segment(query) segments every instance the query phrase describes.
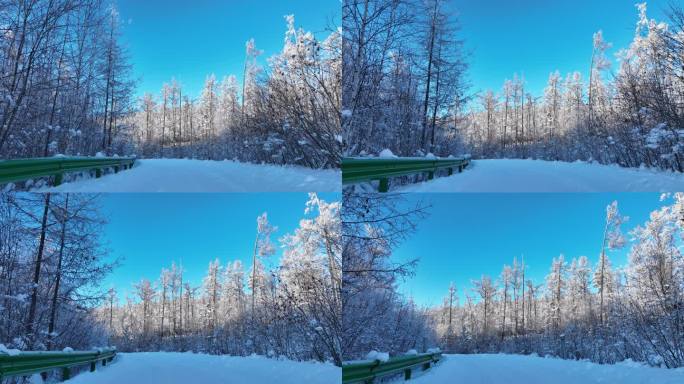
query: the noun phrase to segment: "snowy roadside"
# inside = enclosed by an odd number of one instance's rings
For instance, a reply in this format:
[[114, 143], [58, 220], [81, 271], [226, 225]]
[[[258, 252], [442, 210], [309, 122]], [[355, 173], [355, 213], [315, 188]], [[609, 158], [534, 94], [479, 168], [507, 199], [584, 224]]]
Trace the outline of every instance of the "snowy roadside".
[[414, 384], [450, 384], [454, 383], [485, 384], [577, 384], [678, 384], [684, 382], [684, 368], [675, 369], [655, 368], [630, 361], [609, 365], [603, 365], [589, 362], [539, 357], [535, 355], [476, 354], [472, 355], [446, 355], [438, 365], [415, 377]]
[[648, 169], [632, 169], [582, 162], [556, 162], [536, 160], [493, 159], [472, 161], [470, 166], [462, 173], [447, 177], [440, 177], [428, 182], [398, 186], [390, 190], [397, 192], [562, 192], [672, 192], [684, 190], [684, 174], [679, 174]]
[[227, 161], [220, 161], [177, 159], [139, 159], [133, 168], [116, 174], [108, 174], [100, 178], [87, 178], [67, 182], [59, 186], [33, 189], [34, 191], [49, 192], [203, 192], [334, 192], [341, 190], [341, 174], [339, 170], [324, 169], [324, 170], [293, 166], [262, 165]]
[[260, 356], [238, 357], [172, 352], [146, 352], [142, 353], [118, 353], [115, 362], [92, 373], [85, 371], [68, 382], [76, 384], [137, 384], [158, 383], [173, 384], [204, 383], [267, 384], [265, 383], [294, 384], [306, 383], [315, 384], [330, 384], [339, 383], [341, 379], [341, 369], [331, 364], [314, 362], [299, 362], [288, 360], [272, 359]]

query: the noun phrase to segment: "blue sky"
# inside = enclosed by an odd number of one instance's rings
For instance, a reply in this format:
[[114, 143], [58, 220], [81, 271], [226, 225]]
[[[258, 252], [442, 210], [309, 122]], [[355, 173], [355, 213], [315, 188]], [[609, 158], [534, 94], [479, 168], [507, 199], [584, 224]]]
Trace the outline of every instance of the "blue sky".
[[[524, 74], [530, 91], [537, 95], [541, 95], [551, 71], [559, 70], [562, 75], [576, 70], [581, 71], [586, 80], [590, 64], [593, 32], [603, 30], [605, 39], [614, 45], [610, 58], [616, 70], [616, 61], [612, 53], [627, 47], [633, 37], [638, 14], [634, 4], [641, 1], [631, 0], [454, 0], [452, 3], [460, 15], [461, 35], [465, 40], [466, 49], [471, 51], [469, 76], [473, 93], [485, 89], [499, 90], [506, 78], [512, 78], [514, 73]], [[648, 4], [650, 18], [664, 21], [664, 12], [670, 0], [650, 0]]]
[[[181, 259], [186, 272], [184, 278], [194, 285], [200, 284], [210, 261], [219, 257], [223, 266], [227, 261], [240, 260], [247, 266], [251, 263], [257, 216], [266, 211], [271, 223], [280, 228], [271, 239], [275, 241], [282, 236], [293, 231], [303, 216], [308, 193], [282, 193], [176, 194], [154, 193], [150, 194], [104, 194], [101, 198], [103, 213], [108, 221], [104, 238], [112, 257], [122, 257], [123, 263], [103, 283], [102, 288], [116, 287], [122, 299], [127, 292], [132, 292], [132, 284], [146, 278], [155, 281], [159, 277], [162, 267], [170, 267], [173, 260], [180, 265]], [[318, 194], [326, 201], [339, 200], [339, 196], [334, 194]], [[281, 249], [267, 262], [276, 267], [281, 253]]]
[[[552, 258], [564, 254], [567, 261], [574, 257], [587, 256], [593, 266], [598, 259], [601, 245], [605, 215], [605, 207], [616, 199], [622, 214], [631, 217], [623, 227], [623, 233], [647, 220], [649, 213], [662, 205], [659, 194], [647, 193], [597, 194], [591, 193], [555, 194], [437, 194], [407, 195], [411, 202], [417, 199], [432, 205], [429, 218], [419, 223], [417, 232], [395, 250], [393, 257], [397, 261], [420, 257], [415, 276], [401, 283], [400, 291], [416, 300], [420, 305], [436, 305], [441, 303], [451, 281], [455, 282], [463, 299], [463, 290], [472, 288], [471, 281], [485, 274], [497, 279], [504, 264], [511, 264], [514, 257], [524, 254], [527, 267], [526, 277], [541, 285], [551, 265]], [[614, 266], [625, 265], [628, 247], [608, 254]]]
[[136, 94], [140, 96], [146, 92], [159, 93], [164, 82], [169, 82], [174, 75], [191, 97], [198, 97], [206, 76], [213, 73], [220, 79], [225, 75], [235, 74], [241, 80], [245, 54], [245, 42], [251, 38], [255, 39], [257, 48], [264, 50], [263, 59], [281, 51], [286, 27], [284, 15], [295, 14], [295, 25], [313, 33], [322, 38], [328, 35], [327, 27], [340, 25], [341, 7], [339, 0], [192, 0], [115, 0], [123, 25], [123, 43], [128, 49], [133, 66], [134, 77], [140, 80]]
[[[136, 78], [140, 80], [136, 94], [140, 96], [145, 92], [158, 93], [164, 83], [175, 77], [192, 97], [197, 97], [207, 75], [215, 73], [218, 79], [232, 73], [241, 79], [244, 60], [244, 44], [250, 38], [255, 38], [257, 47], [265, 51], [262, 60], [281, 50], [285, 27], [284, 14], [294, 14], [297, 26], [314, 32], [320, 37], [327, 36], [329, 27], [341, 25], [341, 2], [337, 0], [210, 0], [115, 0], [123, 22], [123, 42], [128, 47]], [[525, 76], [529, 90], [540, 96], [550, 73], [557, 69], [563, 74], [578, 70], [586, 76], [590, 61], [593, 33], [602, 28], [606, 40], [613, 43], [615, 48], [611, 52], [611, 61], [616, 64], [612, 54], [627, 46], [632, 38], [637, 17], [636, 0], [562, 0], [558, 1], [538, 0], [453, 0], [452, 5], [460, 15], [461, 35], [466, 40], [466, 49], [471, 51], [469, 78], [473, 93], [490, 88], [498, 91], [506, 78], [511, 78], [515, 72]], [[669, 0], [652, 0], [648, 2], [650, 17], [662, 20]]]

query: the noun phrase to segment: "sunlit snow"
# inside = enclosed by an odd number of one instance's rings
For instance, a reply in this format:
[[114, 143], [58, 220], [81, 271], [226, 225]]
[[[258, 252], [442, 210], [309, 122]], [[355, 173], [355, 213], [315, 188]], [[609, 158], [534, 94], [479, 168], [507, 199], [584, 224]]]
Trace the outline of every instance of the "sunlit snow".
[[444, 355], [444, 360], [411, 382], [415, 384], [448, 384], [457, 383], [480, 384], [580, 384], [678, 384], [684, 382], [684, 369], [674, 369], [654, 368], [628, 361], [610, 365], [602, 365], [588, 362], [539, 357], [534, 355], [530, 356], [494, 354], [476, 354], [472, 355]]
[[257, 384], [267, 383], [292, 384], [308, 383], [313, 384], [321, 384], [340, 383], [341, 369], [332, 364], [313, 362], [299, 362], [266, 358], [261, 356], [237, 357], [171, 352], [149, 352], [147, 353], [118, 353], [115, 361], [105, 367], [98, 366], [96, 373], [84, 372], [68, 382], [75, 384], [141, 384], [154, 383], [177, 384], [197, 383], [208, 384], [214, 383]]
[[456, 173], [450, 177], [437, 177], [433, 180], [422, 183], [391, 187], [391, 191], [406, 192], [663, 192], [684, 189], [684, 174], [680, 174], [655, 170], [626, 168], [581, 162], [555, 162], [535, 160], [496, 159], [498, 160], [473, 160], [463, 173]]
[[323, 170], [292, 166], [267, 165], [243, 163], [232, 161], [191, 160], [186, 159], [139, 159], [133, 168], [115, 174], [111, 173], [99, 178], [88, 178], [67, 182], [57, 187], [40, 189], [41, 191], [64, 192], [267, 192], [279, 192], [283, 191], [294, 192], [332, 192], [341, 190], [341, 173], [336, 170]]

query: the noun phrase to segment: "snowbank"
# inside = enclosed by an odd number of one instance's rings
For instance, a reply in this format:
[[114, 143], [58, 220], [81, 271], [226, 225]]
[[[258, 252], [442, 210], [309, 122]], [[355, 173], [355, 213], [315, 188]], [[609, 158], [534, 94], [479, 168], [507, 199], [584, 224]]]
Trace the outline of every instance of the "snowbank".
[[0, 344], [0, 354], [5, 354], [11, 356], [15, 356], [21, 353], [21, 351], [17, 349], [15, 349], [7, 348], [4, 344]]
[[399, 156], [394, 155], [394, 153], [389, 149], [384, 149], [379, 153], [378, 157], [380, 158], [389, 159], [397, 158]]
[[569, 163], [531, 160], [497, 159], [471, 161], [471, 165], [462, 173], [457, 173], [450, 177], [439, 177], [424, 183], [396, 186], [392, 191], [403, 192], [670, 192], [684, 190], [684, 174], [680, 174], [646, 169], [632, 169], [580, 162]]
[[70, 192], [313, 192], [335, 192], [341, 190], [341, 173], [337, 170], [319, 170], [302, 167], [252, 164], [229, 161], [220, 161], [177, 159], [140, 159], [132, 169], [106, 175], [98, 179], [90, 178], [65, 183], [57, 187], [41, 188], [35, 191]]
[[443, 361], [415, 379], [414, 384], [451, 384], [455, 382], [475, 384], [577, 384], [671, 384], [684, 383], [684, 369], [671, 370], [659, 368], [653, 368], [631, 362], [627, 362], [610, 365], [603, 365], [582, 361], [565, 360], [532, 356], [493, 354], [479, 354], [477, 355], [444, 355]]
[[389, 360], [389, 353], [385, 352], [379, 352], [374, 350], [370, 352], [369, 352], [366, 357], [367, 360], [378, 360], [382, 362], [385, 362]]
[[281, 384], [298, 384], [302, 383], [321, 384], [339, 383], [341, 379], [341, 369], [331, 364], [271, 359], [259, 356], [239, 357], [167, 352], [152, 352], [148, 353], [119, 353], [114, 363], [102, 368], [98, 366], [95, 373], [84, 372], [68, 382], [78, 384], [142, 384], [153, 383], [176, 384], [198, 383], [207, 384], [217, 383], [254, 384], [276, 383]]

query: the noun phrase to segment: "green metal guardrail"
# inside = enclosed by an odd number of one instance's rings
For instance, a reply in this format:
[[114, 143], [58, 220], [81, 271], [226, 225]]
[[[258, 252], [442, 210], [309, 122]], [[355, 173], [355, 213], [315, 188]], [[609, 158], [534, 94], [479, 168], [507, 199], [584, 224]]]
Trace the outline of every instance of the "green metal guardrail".
[[420, 366], [422, 370], [426, 370], [430, 368], [431, 364], [438, 362], [441, 358], [441, 353], [427, 353], [418, 355], [394, 357], [385, 362], [377, 360], [370, 362], [348, 364], [342, 365], [343, 384], [362, 383], [371, 384], [376, 379], [392, 375], [398, 374], [403, 372], [405, 381], [411, 378], [413, 369]]
[[456, 168], [460, 174], [469, 164], [470, 158], [448, 159], [399, 158], [394, 159], [360, 158], [343, 158], [342, 163], [342, 170], [343, 184], [348, 184], [378, 180], [380, 182], [379, 187], [379, 192], [388, 192], [389, 188], [389, 178], [393, 177], [404, 176], [421, 173], [428, 173], [428, 180], [433, 179], [436, 171], [440, 169], [447, 169], [450, 177]]
[[102, 361], [103, 366], [112, 361], [116, 354], [116, 349], [105, 349], [100, 351], [47, 352], [22, 352], [16, 355], [10, 355], [0, 354], [0, 380], [11, 377], [22, 376], [26, 376], [49, 371], [53, 369], [62, 368], [62, 380], [68, 380], [71, 376], [70, 368], [82, 365], [90, 364], [90, 372], [95, 371], [97, 362]]
[[54, 185], [60, 185], [66, 172], [73, 172], [95, 170], [95, 175], [99, 178], [102, 174], [102, 170], [108, 168], [114, 168], [115, 172], [125, 169], [130, 169], [133, 165], [136, 159], [135, 157], [55, 157], [51, 158], [39, 158], [8, 160], [0, 161], [0, 184], [19, 181], [24, 181], [36, 178], [54, 176]]

